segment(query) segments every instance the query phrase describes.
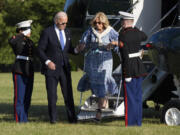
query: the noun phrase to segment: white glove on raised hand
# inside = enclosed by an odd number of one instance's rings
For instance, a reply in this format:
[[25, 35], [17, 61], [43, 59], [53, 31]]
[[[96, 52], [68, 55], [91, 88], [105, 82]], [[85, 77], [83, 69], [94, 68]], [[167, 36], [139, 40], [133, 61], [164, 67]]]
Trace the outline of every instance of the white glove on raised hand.
[[129, 78], [125, 78], [125, 82], [131, 82], [132, 78], [130, 76]]
[[25, 36], [26, 36], [31, 33], [31, 29], [28, 29], [22, 32]]

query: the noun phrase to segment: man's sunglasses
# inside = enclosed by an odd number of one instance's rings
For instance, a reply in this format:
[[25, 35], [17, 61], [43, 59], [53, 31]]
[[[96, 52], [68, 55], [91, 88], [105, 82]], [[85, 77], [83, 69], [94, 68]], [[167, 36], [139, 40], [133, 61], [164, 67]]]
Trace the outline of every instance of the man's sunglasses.
[[66, 25], [68, 23], [60, 23], [62, 24], [58, 24], [61, 25]]

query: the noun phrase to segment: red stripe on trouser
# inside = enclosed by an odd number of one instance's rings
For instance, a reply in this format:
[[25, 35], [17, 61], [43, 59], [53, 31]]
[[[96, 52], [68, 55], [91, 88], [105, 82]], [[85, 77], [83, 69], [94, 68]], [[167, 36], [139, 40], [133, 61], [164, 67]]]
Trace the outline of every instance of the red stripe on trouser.
[[16, 109], [17, 101], [17, 76], [18, 75], [14, 74], [14, 86], [15, 84], [14, 91], [15, 96], [14, 94], [15, 97], [14, 102], [14, 110], [16, 122], [18, 122], [18, 117]]
[[125, 126], [129, 125], [128, 124], [128, 106], [127, 101], [128, 103], [127, 99], [127, 95], [126, 82], [124, 80], [124, 87], [125, 101]]

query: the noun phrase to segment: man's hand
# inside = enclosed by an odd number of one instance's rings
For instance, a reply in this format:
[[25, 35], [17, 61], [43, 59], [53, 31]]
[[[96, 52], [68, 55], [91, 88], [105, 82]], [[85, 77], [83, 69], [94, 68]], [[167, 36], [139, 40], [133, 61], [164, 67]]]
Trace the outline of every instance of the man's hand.
[[54, 70], [56, 69], [56, 65], [52, 62], [49, 62], [47, 66], [48, 66], [49, 69]]
[[85, 46], [85, 44], [79, 44], [79, 46], [78, 44], [76, 48], [75, 48], [78, 53], [84, 50]]

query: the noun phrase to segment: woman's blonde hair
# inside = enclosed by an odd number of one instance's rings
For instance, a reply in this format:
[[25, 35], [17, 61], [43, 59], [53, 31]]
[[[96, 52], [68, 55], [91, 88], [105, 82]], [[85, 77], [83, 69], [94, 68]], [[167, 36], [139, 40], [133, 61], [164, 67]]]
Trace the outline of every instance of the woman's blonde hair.
[[102, 22], [105, 29], [109, 26], [109, 21], [106, 15], [102, 12], [97, 12], [99, 13], [96, 13], [95, 17], [91, 20], [90, 25], [93, 27], [95, 27], [95, 22], [97, 18], [101, 21], [99, 22]]

